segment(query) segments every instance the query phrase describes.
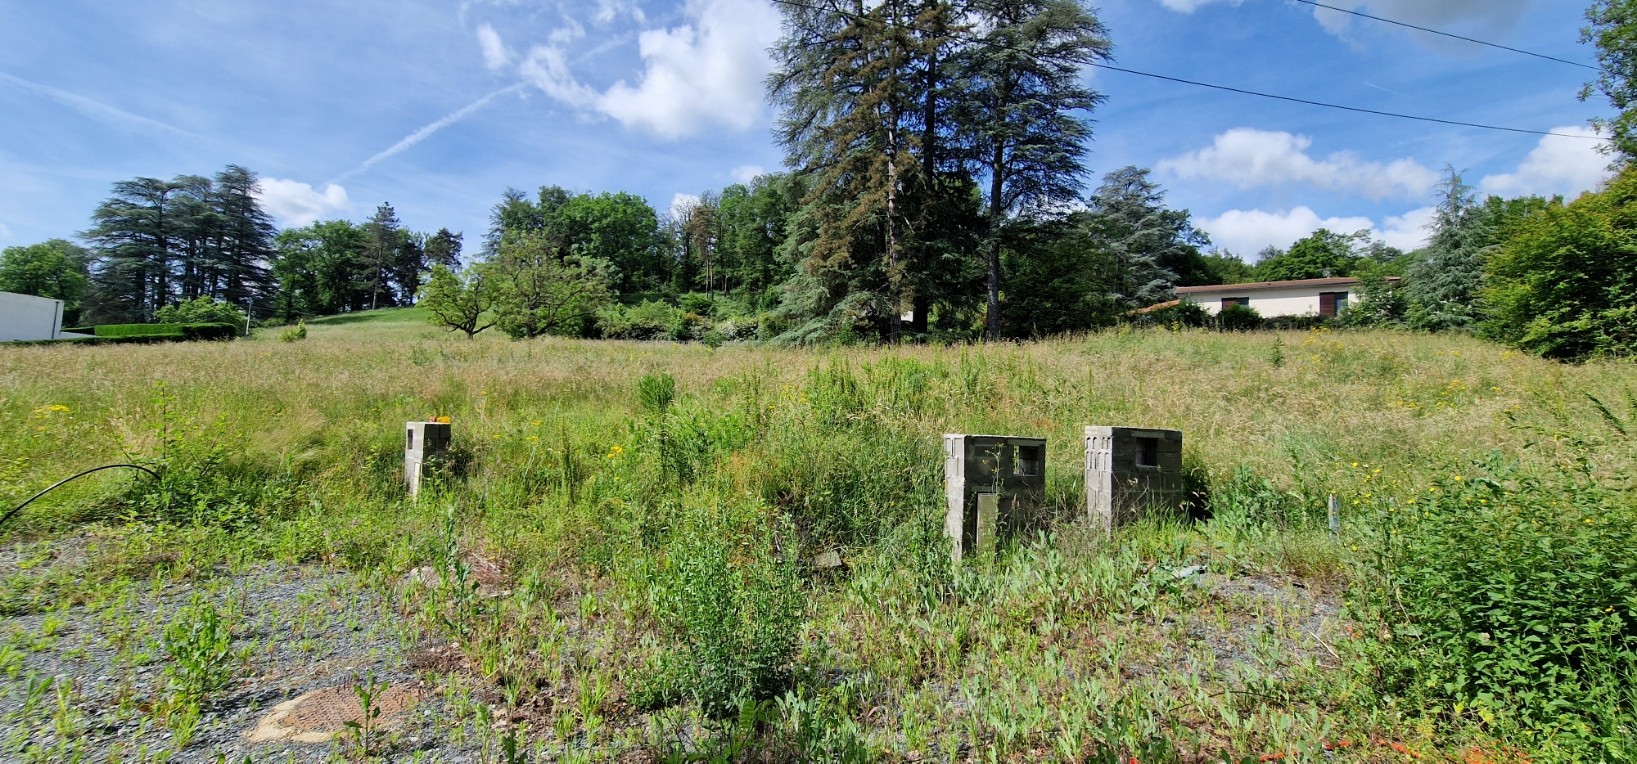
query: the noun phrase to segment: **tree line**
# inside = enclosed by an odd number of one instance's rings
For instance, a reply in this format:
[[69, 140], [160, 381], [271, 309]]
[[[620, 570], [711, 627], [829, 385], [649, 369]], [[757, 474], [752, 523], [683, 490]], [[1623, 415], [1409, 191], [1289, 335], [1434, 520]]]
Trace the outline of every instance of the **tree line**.
[[[254, 305], [282, 319], [421, 303], [442, 323], [474, 334], [492, 327], [521, 338], [550, 333], [590, 337], [771, 340], [788, 343], [1032, 337], [1103, 328], [1171, 297], [1178, 286], [1351, 275], [1365, 280], [1368, 297], [1348, 319], [1428, 330], [1478, 331], [1564, 357], [1629, 348], [1624, 264], [1633, 258], [1610, 241], [1574, 240], [1577, 249], [1601, 246], [1585, 273], [1617, 280], [1597, 287], [1607, 300], [1569, 304], [1540, 296], [1535, 267], [1594, 289], [1555, 270], [1565, 257], [1536, 250], [1544, 221], [1576, 221], [1624, 231], [1623, 175], [1591, 200], [1478, 198], [1453, 168], [1446, 170], [1427, 246], [1403, 253], [1363, 233], [1318, 231], [1286, 249], [1266, 249], [1249, 262], [1215, 249], [1142, 167], [1116, 168], [1087, 192], [1085, 156], [1100, 95], [1084, 85], [1083, 69], [1112, 56], [1107, 30], [1090, 9], [1076, 0], [814, 0], [779, 4], [785, 20], [767, 85], [788, 170], [701, 193], [695, 202], [662, 212], [630, 193], [579, 193], [551, 184], [531, 193], [509, 188], [495, 205], [477, 257], [462, 265], [462, 234], [410, 232], [386, 204], [363, 224], [337, 219], [277, 232], [255, 197], [255, 174], [233, 165], [216, 175], [122, 181], [95, 211], [79, 245], [62, 240], [6, 250], [0, 261], [0, 287], [64, 297], [90, 321], [149, 320], [166, 305], [202, 300]], [[1624, 168], [1637, 141], [1630, 138], [1632, 11], [1627, 3], [1601, 0], [1589, 12], [1585, 39], [1597, 47], [1601, 75], [1582, 95], [1606, 94], [1623, 115], [1602, 125], [1614, 134], [1615, 164]], [[1565, 326], [1600, 338], [1557, 341]]]

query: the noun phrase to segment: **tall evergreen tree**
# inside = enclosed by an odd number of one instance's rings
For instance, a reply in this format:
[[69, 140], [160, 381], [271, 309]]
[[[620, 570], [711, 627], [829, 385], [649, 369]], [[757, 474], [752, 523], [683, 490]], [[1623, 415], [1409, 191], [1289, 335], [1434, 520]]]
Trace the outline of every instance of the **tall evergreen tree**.
[[888, 0], [872, 5], [857, 0], [825, 6], [785, 5], [785, 34], [775, 48], [776, 70], [769, 81], [769, 93], [781, 109], [779, 135], [790, 165], [809, 175], [809, 189], [795, 234], [810, 237], [793, 245], [800, 255], [801, 273], [788, 287], [787, 311], [807, 321], [800, 332], [807, 339], [862, 328], [893, 340], [899, 336], [901, 313], [912, 304], [905, 252], [917, 233], [907, 213], [908, 190], [924, 186], [918, 134], [935, 131], [925, 104], [940, 89], [927, 86], [942, 51], [952, 44], [944, 0]]
[[440, 228], [437, 232], [427, 239], [424, 248], [426, 259], [428, 266], [442, 265], [452, 271], [459, 271], [461, 264], [462, 234], [450, 232], [447, 228]]
[[363, 272], [358, 275], [368, 285], [369, 297], [369, 308], [388, 307], [395, 304], [392, 282], [393, 274], [400, 253], [403, 247], [405, 232], [390, 203], [382, 203], [364, 228], [366, 239]]
[[1413, 328], [1427, 330], [1465, 329], [1474, 326], [1480, 317], [1477, 302], [1482, 284], [1485, 250], [1494, 241], [1481, 207], [1476, 204], [1476, 193], [1452, 167], [1445, 167], [1445, 176], [1439, 185], [1439, 198], [1428, 244], [1407, 274], [1404, 295], [1407, 302], [1406, 323]]
[[239, 306], [251, 299], [270, 299], [273, 290], [268, 267], [273, 257], [273, 240], [277, 232], [272, 217], [261, 206], [258, 195], [258, 179], [255, 173], [239, 165], [228, 165], [214, 177], [214, 208], [221, 221], [216, 248], [215, 267], [210, 295]]
[[1082, 71], [1089, 64], [1110, 59], [1112, 47], [1106, 28], [1079, 0], [972, 0], [963, 9], [981, 35], [976, 42], [963, 48], [959, 65], [962, 96], [956, 106], [970, 159], [984, 187], [988, 230], [985, 243], [987, 274], [987, 336], [992, 339], [1001, 336], [1001, 240], [1005, 225], [1020, 214], [1066, 204], [1079, 196], [1082, 161], [1091, 132], [1088, 113], [1104, 98], [1083, 84]]
[[253, 172], [231, 164], [213, 178], [181, 175], [169, 181], [143, 177], [114, 184], [113, 195], [93, 212], [91, 227], [83, 235], [98, 251], [88, 308], [96, 320], [142, 321], [150, 319], [161, 306], [202, 297], [241, 305], [252, 297], [269, 293], [267, 265], [272, 256], [273, 223], [257, 199], [257, 181]]
[[99, 205], [93, 213], [91, 227], [81, 235], [96, 248], [99, 258], [93, 269], [91, 295], [88, 300], [90, 318], [98, 322], [139, 322], [149, 320], [156, 310], [171, 299], [174, 287], [175, 245], [177, 239], [174, 197], [179, 188], [173, 182], [143, 177], [115, 183], [110, 198]]
[[1106, 252], [1107, 273], [1097, 286], [1116, 310], [1124, 311], [1144, 307], [1170, 298], [1178, 274], [1166, 267], [1166, 262], [1181, 260], [1184, 253], [1191, 250], [1197, 255], [1197, 245], [1203, 238], [1188, 224], [1186, 212], [1179, 215], [1163, 206], [1163, 193], [1148, 177], [1148, 169], [1128, 166], [1107, 174], [1090, 200], [1090, 212], [1083, 217], [1085, 227], [1095, 245]]

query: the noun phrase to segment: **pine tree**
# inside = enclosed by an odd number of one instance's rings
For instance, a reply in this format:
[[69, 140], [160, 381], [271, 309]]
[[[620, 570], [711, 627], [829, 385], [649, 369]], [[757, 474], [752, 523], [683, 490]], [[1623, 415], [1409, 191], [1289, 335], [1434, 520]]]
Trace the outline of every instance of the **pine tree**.
[[369, 308], [388, 307], [396, 304], [392, 287], [393, 273], [403, 246], [405, 233], [393, 207], [388, 203], [382, 203], [364, 228], [366, 239], [363, 264], [364, 270], [358, 275], [367, 286], [369, 297]]
[[446, 228], [440, 228], [435, 234], [428, 238], [424, 246], [425, 255], [428, 266], [441, 265], [453, 271], [459, 270], [461, 264], [462, 234], [452, 233]]
[[1111, 45], [1106, 28], [1089, 9], [1076, 0], [973, 0], [963, 9], [982, 36], [962, 49], [958, 66], [962, 94], [955, 108], [969, 159], [985, 189], [987, 225], [984, 253], [987, 270], [987, 336], [993, 340], [1001, 335], [1001, 242], [1005, 226], [1018, 216], [1050, 209], [1075, 199], [1079, 194], [1086, 144], [1091, 134], [1088, 114], [1104, 97], [1082, 84], [1082, 71], [1088, 64], [1111, 59]]
[[174, 196], [178, 189], [172, 182], [143, 177], [115, 183], [111, 197], [98, 206], [92, 216], [92, 226], [81, 235], [96, 249], [99, 258], [92, 271], [92, 290], [88, 302], [90, 318], [97, 322], [142, 322], [150, 319], [158, 308], [166, 304], [173, 297], [176, 235]]
[[1084, 224], [1093, 242], [1107, 253], [1108, 272], [1098, 286], [1115, 309], [1123, 312], [1160, 302], [1170, 297], [1177, 275], [1163, 264], [1169, 258], [1175, 258], [1178, 251], [1192, 246], [1197, 236], [1186, 223], [1186, 215], [1180, 220], [1163, 206], [1163, 192], [1147, 178], [1148, 169], [1129, 166], [1107, 174], [1090, 201], [1091, 209]]
[[1485, 250], [1493, 241], [1493, 236], [1478, 205], [1474, 191], [1453, 168], [1445, 167], [1445, 177], [1439, 186], [1440, 198], [1431, 228], [1432, 236], [1419, 261], [1413, 264], [1406, 275], [1405, 298], [1407, 302], [1406, 323], [1413, 328], [1433, 331], [1472, 328], [1480, 318], [1477, 303], [1483, 280]]
[[253, 299], [269, 300], [274, 290], [268, 269], [274, 255], [273, 240], [277, 232], [272, 217], [262, 207], [258, 198], [258, 180], [256, 174], [242, 166], [228, 165], [214, 177], [214, 210], [220, 220], [210, 295], [236, 305], [242, 305]]
[[809, 187], [794, 233], [807, 239], [791, 243], [787, 251], [799, 256], [802, 271], [787, 287], [785, 311], [806, 322], [793, 339], [811, 339], [862, 328], [894, 341], [901, 332], [901, 313], [913, 303], [906, 254], [918, 232], [907, 212], [911, 189], [925, 188], [919, 142], [937, 129], [926, 104], [940, 89], [929, 85], [941, 54], [954, 40], [947, 32], [947, 4], [939, 0], [889, 0], [870, 6], [855, 0], [823, 6], [785, 5], [785, 34], [775, 48], [776, 71], [769, 81], [769, 92], [781, 109], [779, 136], [790, 164], [808, 175]]

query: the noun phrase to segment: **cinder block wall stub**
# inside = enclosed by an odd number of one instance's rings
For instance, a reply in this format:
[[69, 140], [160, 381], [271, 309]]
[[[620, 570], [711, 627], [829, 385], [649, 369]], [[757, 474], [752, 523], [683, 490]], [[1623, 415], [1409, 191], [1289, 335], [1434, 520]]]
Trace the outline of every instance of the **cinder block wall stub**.
[[1088, 515], [1092, 522], [1108, 530], [1155, 512], [1181, 511], [1184, 498], [1182, 455], [1183, 436], [1180, 431], [1148, 428], [1087, 426], [1085, 430], [1085, 484]]
[[404, 474], [407, 491], [411, 497], [417, 497], [424, 477], [432, 473], [442, 462], [446, 456], [451, 441], [452, 429], [451, 424], [436, 422], [407, 422], [405, 430]]
[[1044, 503], [1046, 443], [1042, 438], [985, 435], [945, 434], [946, 511], [945, 530], [952, 543], [952, 554], [956, 561], [979, 550], [992, 549], [999, 536], [1027, 531], [1044, 523]]

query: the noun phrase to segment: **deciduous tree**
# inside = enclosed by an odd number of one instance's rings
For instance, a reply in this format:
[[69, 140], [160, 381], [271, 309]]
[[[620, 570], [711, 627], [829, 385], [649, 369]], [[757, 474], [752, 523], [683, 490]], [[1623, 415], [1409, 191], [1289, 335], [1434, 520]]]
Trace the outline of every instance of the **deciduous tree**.
[[494, 291], [487, 277], [488, 263], [479, 263], [458, 274], [441, 263], [432, 266], [428, 282], [421, 288], [419, 305], [428, 311], [430, 321], [435, 325], [463, 332], [469, 339], [495, 325], [496, 320], [492, 312]]
[[507, 235], [501, 242], [497, 256], [486, 266], [486, 278], [492, 287], [496, 324], [503, 332], [515, 338], [531, 338], [547, 334], [582, 336], [593, 326], [597, 313], [612, 297], [610, 266], [606, 261], [574, 254], [560, 255], [544, 233], [524, 232]]
[[90, 253], [81, 247], [62, 239], [53, 239], [39, 244], [9, 247], [0, 252], [0, 291], [17, 293], [62, 300], [64, 304], [64, 321], [75, 322], [81, 301], [89, 285], [88, 268]]

